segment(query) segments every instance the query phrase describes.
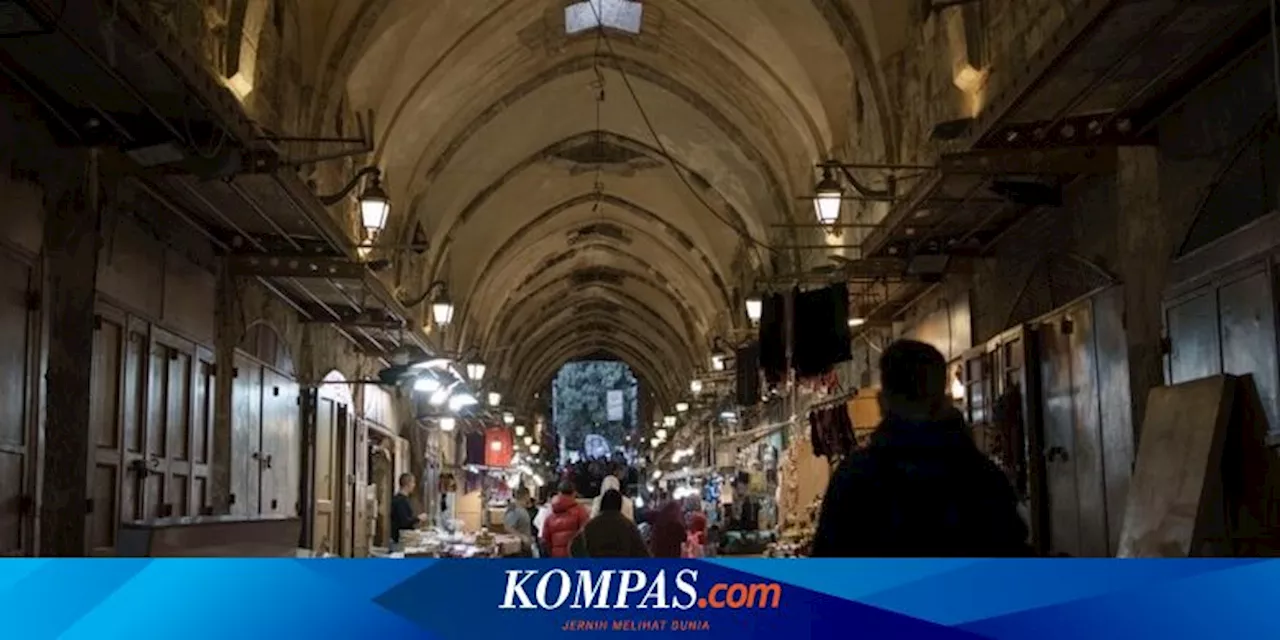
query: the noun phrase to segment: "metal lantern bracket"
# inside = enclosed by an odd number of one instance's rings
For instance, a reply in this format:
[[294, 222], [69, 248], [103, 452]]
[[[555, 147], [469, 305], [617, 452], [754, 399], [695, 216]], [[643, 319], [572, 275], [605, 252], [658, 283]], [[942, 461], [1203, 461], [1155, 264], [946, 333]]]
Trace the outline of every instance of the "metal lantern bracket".
[[423, 293], [418, 296], [402, 298], [401, 304], [407, 308], [415, 307], [430, 299], [435, 299], [437, 292], [447, 296], [447, 283], [442, 280], [437, 280], [432, 283]]
[[380, 180], [381, 174], [381, 170], [375, 166], [368, 166], [358, 171], [353, 177], [348, 184], [336, 193], [329, 195], [317, 195], [317, 199], [325, 206], [331, 206], [337, 204], [350, 195], [353, 190], [357, 187], [366, 176], [370, 176], [376, 181]]

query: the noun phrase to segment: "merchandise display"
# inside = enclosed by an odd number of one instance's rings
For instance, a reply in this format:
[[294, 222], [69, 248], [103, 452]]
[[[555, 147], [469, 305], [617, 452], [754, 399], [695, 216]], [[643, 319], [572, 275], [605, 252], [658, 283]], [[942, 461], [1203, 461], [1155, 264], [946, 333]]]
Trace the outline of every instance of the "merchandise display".
[[520, 555], [521, 550], [521, 542], [518, 536], [504, 534], [494, 534], [485, 529], [475, 534], [458, 531], [450, 531], [443, 528], [436, 528], [427, 530], [406, 530], [401, 533], [401, 541], [404, 551], [388, 553], [386, 557], [395, 558], [494, 558]]

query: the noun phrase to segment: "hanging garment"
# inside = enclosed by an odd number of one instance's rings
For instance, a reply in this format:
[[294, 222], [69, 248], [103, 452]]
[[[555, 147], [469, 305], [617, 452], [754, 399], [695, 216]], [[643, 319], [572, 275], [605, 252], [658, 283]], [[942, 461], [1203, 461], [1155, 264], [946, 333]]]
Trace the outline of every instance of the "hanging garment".
[[762, 298], [762, 313], [759, 330], [760, 368], [763, 370], [766, 382], [770, 387], [776, 387], [786, 379], [787, 360], [785, 315], [786, 295], [774, 294]]
[[469, 465], [486, 465], [485, 435], [481, 433], [470, 433], [465, 436], [465, 449], [464, 464]]
[[744, 407], [755, 406], [760, 402], [762, 397], [760, 385], [760, 361], [761, 351], [759, 342], [753, 342], [736, 350], [735, 360], [736, 364], [736, 394], [737, 404]]
[[834, 366], [852, 358], [851, 342], [848, 324], [848, 291], [846, 285], [840, 284], [800, 294], [796, 297], [794, 318], [795, 326], [793, 350], [794, 356], [794, 366], [798, 376], [804, 378], [816, 377], [829, 373]]

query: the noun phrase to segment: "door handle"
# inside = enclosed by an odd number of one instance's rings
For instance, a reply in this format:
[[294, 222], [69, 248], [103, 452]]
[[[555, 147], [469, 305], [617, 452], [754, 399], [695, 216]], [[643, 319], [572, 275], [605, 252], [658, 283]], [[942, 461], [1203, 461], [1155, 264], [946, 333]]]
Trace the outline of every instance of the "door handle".
[[1047, 461], [1050, 462], [1060, 461], [1065, 462], [1070, 459], [1070, 455], [1064, 447], [1058, 446], [1054, 446], [1045, 451], [1045, 456]]

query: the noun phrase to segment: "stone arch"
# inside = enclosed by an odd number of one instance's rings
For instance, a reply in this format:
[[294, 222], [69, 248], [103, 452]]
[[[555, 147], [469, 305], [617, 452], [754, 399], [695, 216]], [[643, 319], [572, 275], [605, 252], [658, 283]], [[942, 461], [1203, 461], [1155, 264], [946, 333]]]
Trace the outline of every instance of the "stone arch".
[[272, 323], [266, 320], [258, 320], [251, 323], [243, 333], [237, 347], [241, 351], [284, 374], [296, 378], [298, 373], [291, 348], [283, 333]]
[[350, 407], [352, 411], [358, 411], [358, 406], [355, 401], [355, 395], [347, 377], [339, 369], [331, 369], [321, 377], [320, 392], [323, 396]]

